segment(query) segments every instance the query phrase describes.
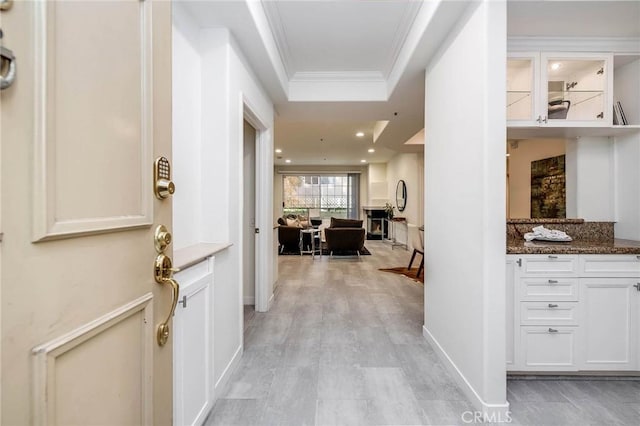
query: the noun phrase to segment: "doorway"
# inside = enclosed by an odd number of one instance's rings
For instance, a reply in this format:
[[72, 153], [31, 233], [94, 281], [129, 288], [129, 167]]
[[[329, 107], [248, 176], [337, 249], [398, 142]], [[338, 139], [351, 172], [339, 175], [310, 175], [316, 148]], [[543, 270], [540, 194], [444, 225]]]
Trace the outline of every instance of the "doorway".
[[256, 246], [255, 242], [256, 228], [256, 139], [257, 134], [256, 130], [248, 121], [244, 120], [243, 123], [243, 202], [242, 233], [243, 251], [242, 255], [243, 275], [243, 303], [245, 312], [250, 311], [255, 311], [256, 259]]

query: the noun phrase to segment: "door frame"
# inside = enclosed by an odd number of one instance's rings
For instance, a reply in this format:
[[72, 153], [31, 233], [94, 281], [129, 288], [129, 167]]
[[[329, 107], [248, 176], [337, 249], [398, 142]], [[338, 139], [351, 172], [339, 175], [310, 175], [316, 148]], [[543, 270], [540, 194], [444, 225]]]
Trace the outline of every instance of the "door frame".
[[[256, 235], [255, 248], [255, 311], [260, 312], [268, 312], [273, 302], [272, 262], [273, 254], [273, 235], [272, 231], [273, 223], [273, 131], [265, 120], [261, 119], [245, 95], [241, 94], [242, 100], [241, 104], [243, 109], [241, 116], [246, 121], [256, 130], [255, 151], [255, 215], [256, 227], [261, 231]], [[243, 182], [240, 187], [243, 192], [245, 176], [243, 172], [242, 176]], [[243, 233], [248, 231], [246, 227], [242, 227]]]

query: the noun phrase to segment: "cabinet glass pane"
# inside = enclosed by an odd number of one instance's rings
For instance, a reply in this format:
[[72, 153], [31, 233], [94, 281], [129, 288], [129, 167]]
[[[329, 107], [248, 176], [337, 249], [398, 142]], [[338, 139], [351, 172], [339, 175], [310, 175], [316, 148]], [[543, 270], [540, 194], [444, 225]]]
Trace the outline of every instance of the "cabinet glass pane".
[[533, 116], [533, 97], [532, 93], [533, 85], [533, 59], [508, 59], [507, 64], [507, 120], [531, 120]]
[[604, 60], [574, 60], [551, 59], [547, 62], [548, 120], [591, 121], [604, 120], [605, 91], [606, 83]]

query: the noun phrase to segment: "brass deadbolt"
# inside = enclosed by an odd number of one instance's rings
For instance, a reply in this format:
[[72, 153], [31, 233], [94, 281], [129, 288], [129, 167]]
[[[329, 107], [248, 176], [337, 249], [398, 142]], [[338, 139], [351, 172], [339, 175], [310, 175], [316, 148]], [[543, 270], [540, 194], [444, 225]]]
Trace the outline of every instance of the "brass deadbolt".
[[167, 229], [164, 225], [159, 225], [156, 229], [155, 233], [155, 237], [154, 239], [156, 251], [159, 253], [163, 253], [167, 247], [167, 246], [171, 244], [172, 240], [172, 235]]
[[165, 179], [159, 179], [156, 184], [156, 193], [160, 199], [165, 199], [170, 195], [174, 194], [175, 190], [175, 185], [172, 181]]

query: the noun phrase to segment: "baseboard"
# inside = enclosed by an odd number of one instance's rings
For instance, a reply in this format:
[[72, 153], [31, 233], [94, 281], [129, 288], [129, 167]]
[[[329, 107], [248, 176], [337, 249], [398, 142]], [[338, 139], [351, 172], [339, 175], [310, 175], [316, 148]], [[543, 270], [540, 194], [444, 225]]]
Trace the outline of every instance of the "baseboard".
[[228, 384], [230, 378], [233, 374], [237, 368], [240, 362], [242, 356], [243, 350], [243, 345], [239, 346], [231, 360], [216, 383], [214, 389], [214, 401], [218, 399], [218, 395], [220, 395], [225, 386]]
[[475, 409], [482, 413], [485, 420], [497, 423], [506, 423], [510, 422], [509, 403], [499, 404], [489, 404], [483, 400], [446, 352], [435, 338], [424, 325], [423, 327], [423, 335], [433, 348], [441, 362], [451, 374], [462, 391], [473, 405]]
[[275, 293], [272, 293], [272, 294], [268, 302], [268, 311], [272, 308], [274, 301], [275, 297]]
[[243, 304], [246, 305], [255, 305], [255, 297], [251, 296], [252, 297], [243, 297]]

